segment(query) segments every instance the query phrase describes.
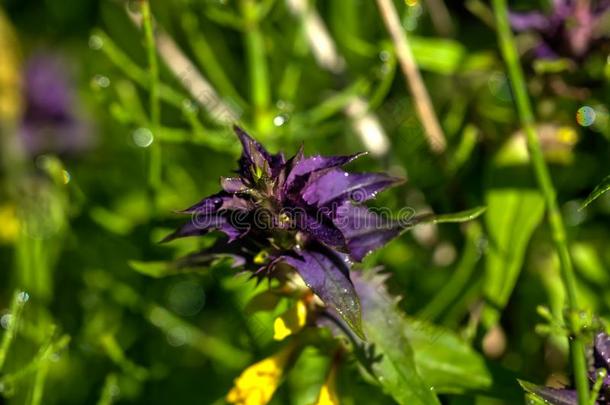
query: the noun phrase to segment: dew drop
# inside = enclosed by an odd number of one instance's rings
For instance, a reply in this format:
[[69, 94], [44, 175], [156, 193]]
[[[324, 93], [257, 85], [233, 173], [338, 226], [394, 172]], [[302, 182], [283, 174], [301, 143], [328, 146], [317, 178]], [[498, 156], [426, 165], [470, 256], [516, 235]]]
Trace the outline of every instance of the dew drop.
[[94, 86], [98, 88], [107, 88], [109, 87], [111, 82], [109, 78], [103, 75], [98, 74], [94, 76], [93, 81]]
[[183, 99], [182, 106], [183, 110], [188, 113], [194, 113], [198, 111], [198, 107], [197, 106], [193, 101], [189, 99], [185, 99], [184, 101]]
[[350, 176], [349, 175], [349, 173], [345, 172], [344, 175], [346, 177]]
[[64, 184], [68, 184], [70, 182], [71, 178], [71, 177], [70, 173], [66, 170], [62, 170], [62, 180]]
[[132, 137], [134, 143], [139, 147], [146, 148], [150, 146], [154, 142], [154, 137], [151, 131], [147, 128], [138, 128], [133, 132]]
[[8, 329], [10, 326], [11, 321], [12, 323], [13, 315], [11, 314], [4, 314], [0, 319], [0, 326], [4, 329]]
[[274, 117], [273, 122], [276, 127], [280, 127], [280, 126], [284, 125], [287, 120], [286, 116], [282, 114], [281, 114]]
[[96, 35], [91, 35], [88, 42], [90, 49], [95, 50], [99, 50], [103, 47], [104, 43], [103, 39], [100, 36]]
[[182, 346], [186, 344], [188, 339], [188, 331], [181, 327], [174, 327], [168, 331], [166, 337], [168, 344], [174, 347], [178, 347]]
[[28, 301], [30, 297], [28, 293], [24, 291], [22, 291], [18, 294], [18, 298], [19, 302], [24, 303]]

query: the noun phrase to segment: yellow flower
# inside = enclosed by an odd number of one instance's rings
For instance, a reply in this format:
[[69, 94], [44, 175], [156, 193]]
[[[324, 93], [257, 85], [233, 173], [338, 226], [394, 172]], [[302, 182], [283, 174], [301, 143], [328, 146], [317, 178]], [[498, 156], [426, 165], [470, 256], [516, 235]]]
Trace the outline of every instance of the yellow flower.
[[10, 122], [16, 120], [20, 112], [22, 103], [21, 90], [21, 79], [19, 71], [20, 66], [17, 37], [11, 25], [7, 16], [0, 10], [0, 49], [2, 49], [2, 63], [0, 63], [0, 121], [5, 121]]
[[321, 389], [318, 397], [314, 405], [340, 405], [339, 399], [336, 393], [335, 383], [336, 377], [336, 366], [332, 365], [326, 380]]
[[252, 365], [242, 372], [242, 374], [234, 380], [234, 385], [227, 395], [226, 399], [228, 403], [239, 405], [266, 405], [271, 399], [278, 386], [285, 366], [292, 353], [294, 346], [290, 345], [274, 355]]
[[274, 320], [274, 340], [282, 340], [288, 336], [301, 330], [306, 323], [307, 315], [307, 307], [304, 301], [301, 298], [296, 304]]
[[19, 219], [18, 219], [14, 205], [10, 204], [0, 205], [0, 243], [9, 243], [15, 241], [19, 233], [20, 227]]

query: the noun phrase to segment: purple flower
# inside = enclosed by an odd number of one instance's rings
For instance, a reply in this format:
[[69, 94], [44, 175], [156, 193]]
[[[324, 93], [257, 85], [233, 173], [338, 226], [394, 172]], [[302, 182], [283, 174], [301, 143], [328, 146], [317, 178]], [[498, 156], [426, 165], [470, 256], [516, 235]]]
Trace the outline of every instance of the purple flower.
[[348, 273], [353, 262], [359, 262], [370, 252], [380, 247], [399, 234], [409, 225], [408, 221], [396, 220], [372, 211], [361, 203], [375, 197], [377, 193], [403, 181], [382, 173], [349, 173], [340, 168], [362, 155], [334, 156], [304, 156], [302, 148], [289, 160], [281, 153], [273, 155], [240, 128], [234, 127], [243, 148], [236, 177], [221, 178], [222, 190], [183, 211], [192, 215], [192, 219], [165, 239], [165, 241], [180, 237], [205, 234], [211, 231], [219, 231], [227, 235], [212, 248], [186, 258], [184, 264], [204, 264], [227, 255], [236, 261], [234, 265], [243, 265], [259, 277], [281, 277], [286, 265], [298, 272], [308, 286], [329, 307], [337, 311], [351, 328], [361, 336], [360, 303]]
[[[589, 374], [589, 379], [592, 385], [596, 382], [599, 370], [606, 370], [606, 376], [603, 381], [597, 401], [598, 405], [606, 405], [610, 403], [610, 336], [604, 332], [600, 332], [595, 337], [592, 350], [591, 368]], [[578, 405], [577, 392], [572, 389], [558, 389], [538, 386], [523, 382], [521, 383], [525, 390], [531, 393], [553, 405]]]
[[24, 93], [25, 109], [21, 126], [21, 136], [25, 149], [32, 155], [46, 152], [63, 153], [76, 153], [89, 148], [92, 143], [92, 136], [91, 129], [77, 113], [77, 103], [73, 84], [67, 74], [67, 67], [58, 56], [42, 53], [38, 53], [30, 58], [26, 65], [24, 84]]
[[539, 34], [541, 40], [535, 49], [536, 56], [543, 59], [555, 59], [561, 57], [567, 57], [579, 60], [584, 57], [597, 41], [608, 34], [603, 26], [605, 21], [605, 14], [610, 8], [610, 2], [604, 0], [600, 1], [554, 0], [551, 11], [548, 15], [540, 12], [510, 13], [510, 21], [514, 30], [518, 32], [535, 32]]

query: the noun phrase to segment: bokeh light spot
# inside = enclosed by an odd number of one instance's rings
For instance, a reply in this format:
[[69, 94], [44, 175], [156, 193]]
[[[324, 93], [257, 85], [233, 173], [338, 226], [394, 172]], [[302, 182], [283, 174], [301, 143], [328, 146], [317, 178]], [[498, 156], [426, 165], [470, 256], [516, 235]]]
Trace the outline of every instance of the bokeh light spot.
[[588, 106], [583, 106], [577, 110], [576, 119], [578, 124], [584, 127], [588, 127], [594, 123], [596, 118], [596, 112], [592, 107]]

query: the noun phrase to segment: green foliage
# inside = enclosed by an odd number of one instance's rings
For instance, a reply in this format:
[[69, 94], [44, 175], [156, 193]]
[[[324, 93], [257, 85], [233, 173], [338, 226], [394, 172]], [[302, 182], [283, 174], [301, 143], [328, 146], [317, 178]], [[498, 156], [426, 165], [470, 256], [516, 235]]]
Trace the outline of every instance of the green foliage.
[[[573, 387], [568, 332], [575, 325], [600, 327], [610, 321], [609, 178], [598, 180], [610, 170], [608, 117], [610, 69], [602, 37], [580, 58], [538, 59], [534, 51], [538, 35], [518, 32], [514, 42], [483, 1], [392, 1], [448, 144], [440, 155], [430, 149], [418, 114], [419, 98], [414, 96], [376, 1], [334, 0], [295, 0], [59, 1], [8, 0], [0, 13], [0, 404], [222, 403], [235, 380], [248, 366], [297, 341], [305, 347], [285, 370], [271, 404], [309, 405], [315, 402], [332, 366], [337, 366], [336, 391], [343, 404], [506, 404], [545, 403], [536, 388], [557, 376]], [[362, 299], [364, 341], [327, 324], [319, 301], [297, 280], [268, 283], [242, 275], [229, 255], [187, 255], [210, 247], [215, 236], [193, 237], [170, 244], [158, 244], [182, 220], [176, 212], [217, 191], [219, 177], [233, 171], [240, 148], [229, 127], [235, 120], [272, 150], [293, 154], [303, 143], [307, 154], [344, 155], [368, 150], [370, 155], [351, 164], [354, 171], [384, 171], [407, 179], [406, 183], [379, 196], [375, 205], [409, 212], [409, 231], [356, 266], [359, 275], [374, 283], [373, 296]], [[90, 149], [68, 152], [53, 147], [53, 126], [44, 125], [46, 150], [33, 153], [22, 147], [27, 63], [39, 48], [64, 60], [74, 86], [74, 108], [95, 140]], [[310, 305], [301, 333], [274, 341], [274, 320], [300, 300]], [[538, 7], [523, 1], [511, 4], [518, 12]], [[566, 276], [566, 256], [574, 265], [573, 280]], [[151, 3], [142, 27], [140, 6]], [[376, 278], [378, 265], [389, 279]], [[503, 30], [501, 48], [497, 40], [498, 27]]]

